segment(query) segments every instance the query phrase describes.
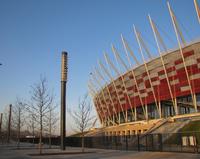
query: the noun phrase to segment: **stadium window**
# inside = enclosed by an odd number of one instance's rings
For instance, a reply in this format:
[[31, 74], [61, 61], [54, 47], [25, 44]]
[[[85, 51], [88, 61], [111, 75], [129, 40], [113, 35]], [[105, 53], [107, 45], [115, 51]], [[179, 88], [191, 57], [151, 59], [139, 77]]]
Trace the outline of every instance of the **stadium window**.
[[[200, 94], [196, 94], [197, 105], [200, 105]], [[197, 109], [198, 113], [200, 110], [198, 109]]]
[[192, 102], [192, 97], [190, 96], [188, 96], [188, 102]]
[[117, 133], [117, 141], [119, 142], [121, 139], [121, 135], [120, 137], [121, 133], [119, 130]]
[[126, 112], [120, 112], [120, 123], [124, 123], [125, 122], [124, 115]]
[[133, 120], [131, 109], [130, 108], [127, 112], [128, 120], [128, 122], [134, 121]]
[[125, 131], [122, 131], [122, 138], [124, 142], [126, 137]]
[[110, 131], [110, 141], [112, 141], [112, 131]]
[[197, 103], [200, 104], [200, 94], [197, 94], [196, 97]]

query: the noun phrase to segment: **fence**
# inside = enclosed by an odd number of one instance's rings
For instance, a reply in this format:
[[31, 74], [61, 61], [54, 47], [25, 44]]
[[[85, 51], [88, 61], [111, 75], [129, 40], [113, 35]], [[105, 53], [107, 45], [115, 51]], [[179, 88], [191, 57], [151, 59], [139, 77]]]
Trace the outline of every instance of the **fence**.
[[[105, 136], [89, 137], [85, 137], [84, 139], [84, 143], [85, 147], [92, 148], [110, 149], [123, 150], [132, 151], [130, 150], [139, 151], [159, 151], [180, 152], [185, 152], [200, 153], [200, 132], [188, 132], [184, 133], [180, 133], [162, 134], [157, 134], [139, 135], [135, 135], [113, 136]], [[77, 147], [81, 147], [81, 138], [79, 137], [66, 137], [65, 140], [65, 145], [68, 146]], [[59, 145], [60, 143], [60, 138], [52, 138], [50, 142], [54, 145]], [[25, 138], [20, 141], [29, 142], [33, 142], [33, 139], [29, 139]], [[43, 142], [47, 144], [48, 144], [48, 138], [43, 138]], [[38, 143], [38, 139], [34, 139], [34, 143]]]

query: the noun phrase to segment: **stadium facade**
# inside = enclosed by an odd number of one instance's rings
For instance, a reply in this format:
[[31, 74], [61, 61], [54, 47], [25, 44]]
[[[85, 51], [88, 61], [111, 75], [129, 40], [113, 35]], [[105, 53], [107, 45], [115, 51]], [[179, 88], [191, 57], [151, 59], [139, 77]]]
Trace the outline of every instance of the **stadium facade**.
[[[120, 54], [113, 45], [112, 49], [117, 63], [122, 65], [120, 66], [127, 70], [122, 75], [105, 52], [105, 60], [112, 70], [117, 74], [117, 78], [113, 78], [106, 66], [99, 62], [99, 69], [95, 68], [95, 70], [92, 74], [93, 81], [90, 81], [89, 86], [97, 112], [99, 118], [107, 133], [112, 132], [115, 134], [121, 130], [130, 132], [130, 130], [142, 132], [147, 131], [154, 124], [161, 119], [165, 118], [189, 115], [199, 115], [200, 109], [200, 41], [186, 43], [184, 39], [175, 16], [168, 2], [168, 7], [177, 40], [178, 48], [171, 50], [167, 50], [159, 31], [149, 15], [149, 19], [157, 46], [159, 56], [153, 58], [144, 41], [139, 31], [134, 26], [134, 30], [142, 59], [143, 59], [143, 63], [141, 64], [129, 46], [126, 40], [121, 35], [127, 61], [124, 61]], [[137, 66], [133, 66], [130, 60], [131, 56]], [[195, 3], [198, 17], [199, 9], [197, 3]], [[148, 56], [148, 62], [145, 58], [145, 55]], [[108, 83], [105, 76], [110, 79]], [[100, 85], [104, 80], [104, 86]], [[98, 85], [100, 89], [96, 89]]]

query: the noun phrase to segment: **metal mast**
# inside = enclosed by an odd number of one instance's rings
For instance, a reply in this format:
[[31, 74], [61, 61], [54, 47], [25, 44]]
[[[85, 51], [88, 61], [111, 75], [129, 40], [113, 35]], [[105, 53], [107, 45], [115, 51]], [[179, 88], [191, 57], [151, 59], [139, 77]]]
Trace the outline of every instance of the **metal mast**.
[[[159, 45], [158, 38], [159, 38], [161, 43], [164, 48], [164, 49], [167, 53], [167, 50], [161, 37], [153, 21], [150, 16], [151, 15], [148, 15], [150, 24], [154, 35], [154, 38], [156, 42], [157, 47], [160, 57], [161, 62], [165, 73], [166, 78], [169, 91], [172, 101], [176, 115], [178, 114], [177, 104], [176, 103], [176, 99], [175, 94], [173, 97], [173, 95], [170, 83], [169, 78], [167, 74], [166, 67], [164, 61], [163, 55], [161, 54], [161, 50]], [[160, 106], [160, 102], [159, 100], [159, 104]]]
[[200, 11], [197, 0], [194, 0], [194, 3], [197, 15], [199, 23], [200, 23]]
[[[192, 99], [195, 110], [196, 113], [197, 111], [196, 95], [194, 92], [193, 92], [190, 79], [189, 73], [188, 73], [185, 61], [185, 58], [183, 53], [183, 49], [181, 45], [181, 41], [179, 40], [183, 40], [182, 41], [185, 47], [186, 44], [184, 40], [183, 39], [182, 33], [181, 33], [179, 28], [178, 28], [176, 24], [177, 24], [175, 16], [170, 6], [169, 2], [167, 3], [168, 7], [172, 22], [173, 26], [177, 41], [179, 48], [179, 49], [183, 63], [184, 68], [186, 75], [188, 84]], [[179, 39], [179, 35], [180, 37], [181, 39]]]
[[[150, 85], [151, 90], [153, 94], [153, 96], [157, 110], [158, 110], [159, 117], [161, 118], [161, 111], [158, 109], [160, 109], [158, 105], [156, 96], [154, 88], [152, 84], [152, 82], [150, 76], [150, 72], [149, 70], [145, 59], [144, 56], [142, 49], [141, 42], [141, 37], [139, 33], [136, 29], [134, 25], [134, 31], [138, 45], [139, 45], [140, 52], [144, 63], [144, 65], [147, 75]], [[147, 110], [147, 104], [145, 104], [146, 112]], [[147, 116], [148, 118], [148, 114], [146, 114]]]

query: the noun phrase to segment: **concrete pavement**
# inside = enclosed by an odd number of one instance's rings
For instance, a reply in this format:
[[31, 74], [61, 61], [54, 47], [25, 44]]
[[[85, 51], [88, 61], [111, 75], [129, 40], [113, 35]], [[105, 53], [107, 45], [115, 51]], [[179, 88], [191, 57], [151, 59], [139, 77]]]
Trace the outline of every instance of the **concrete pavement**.
[[85, 151], [91, 153], [79, 154], [69, 154], [71, 153], [80, 152], [81, 150], [82, 149], [78, 148], [67, 147], [65, 151], [62, 151], [58, 149], [45, 149], [43, 150], [44, 154], [51, 153], [51, 154], [60, 153], [56, 155], [49, 155], [35, 156], [35, 154], [38, 154], [38, 150], [35, 147], [35, 145], [28, 144], [24, 145], [23, 143], [21, 150], [17, 150], [15, 145], [0, 145], [0, 159], [200, 159], [200, 154], [184, 153], [161, 152], [146, 152], [126, 151], [111, 150], [95, 149], [86, 149]]

